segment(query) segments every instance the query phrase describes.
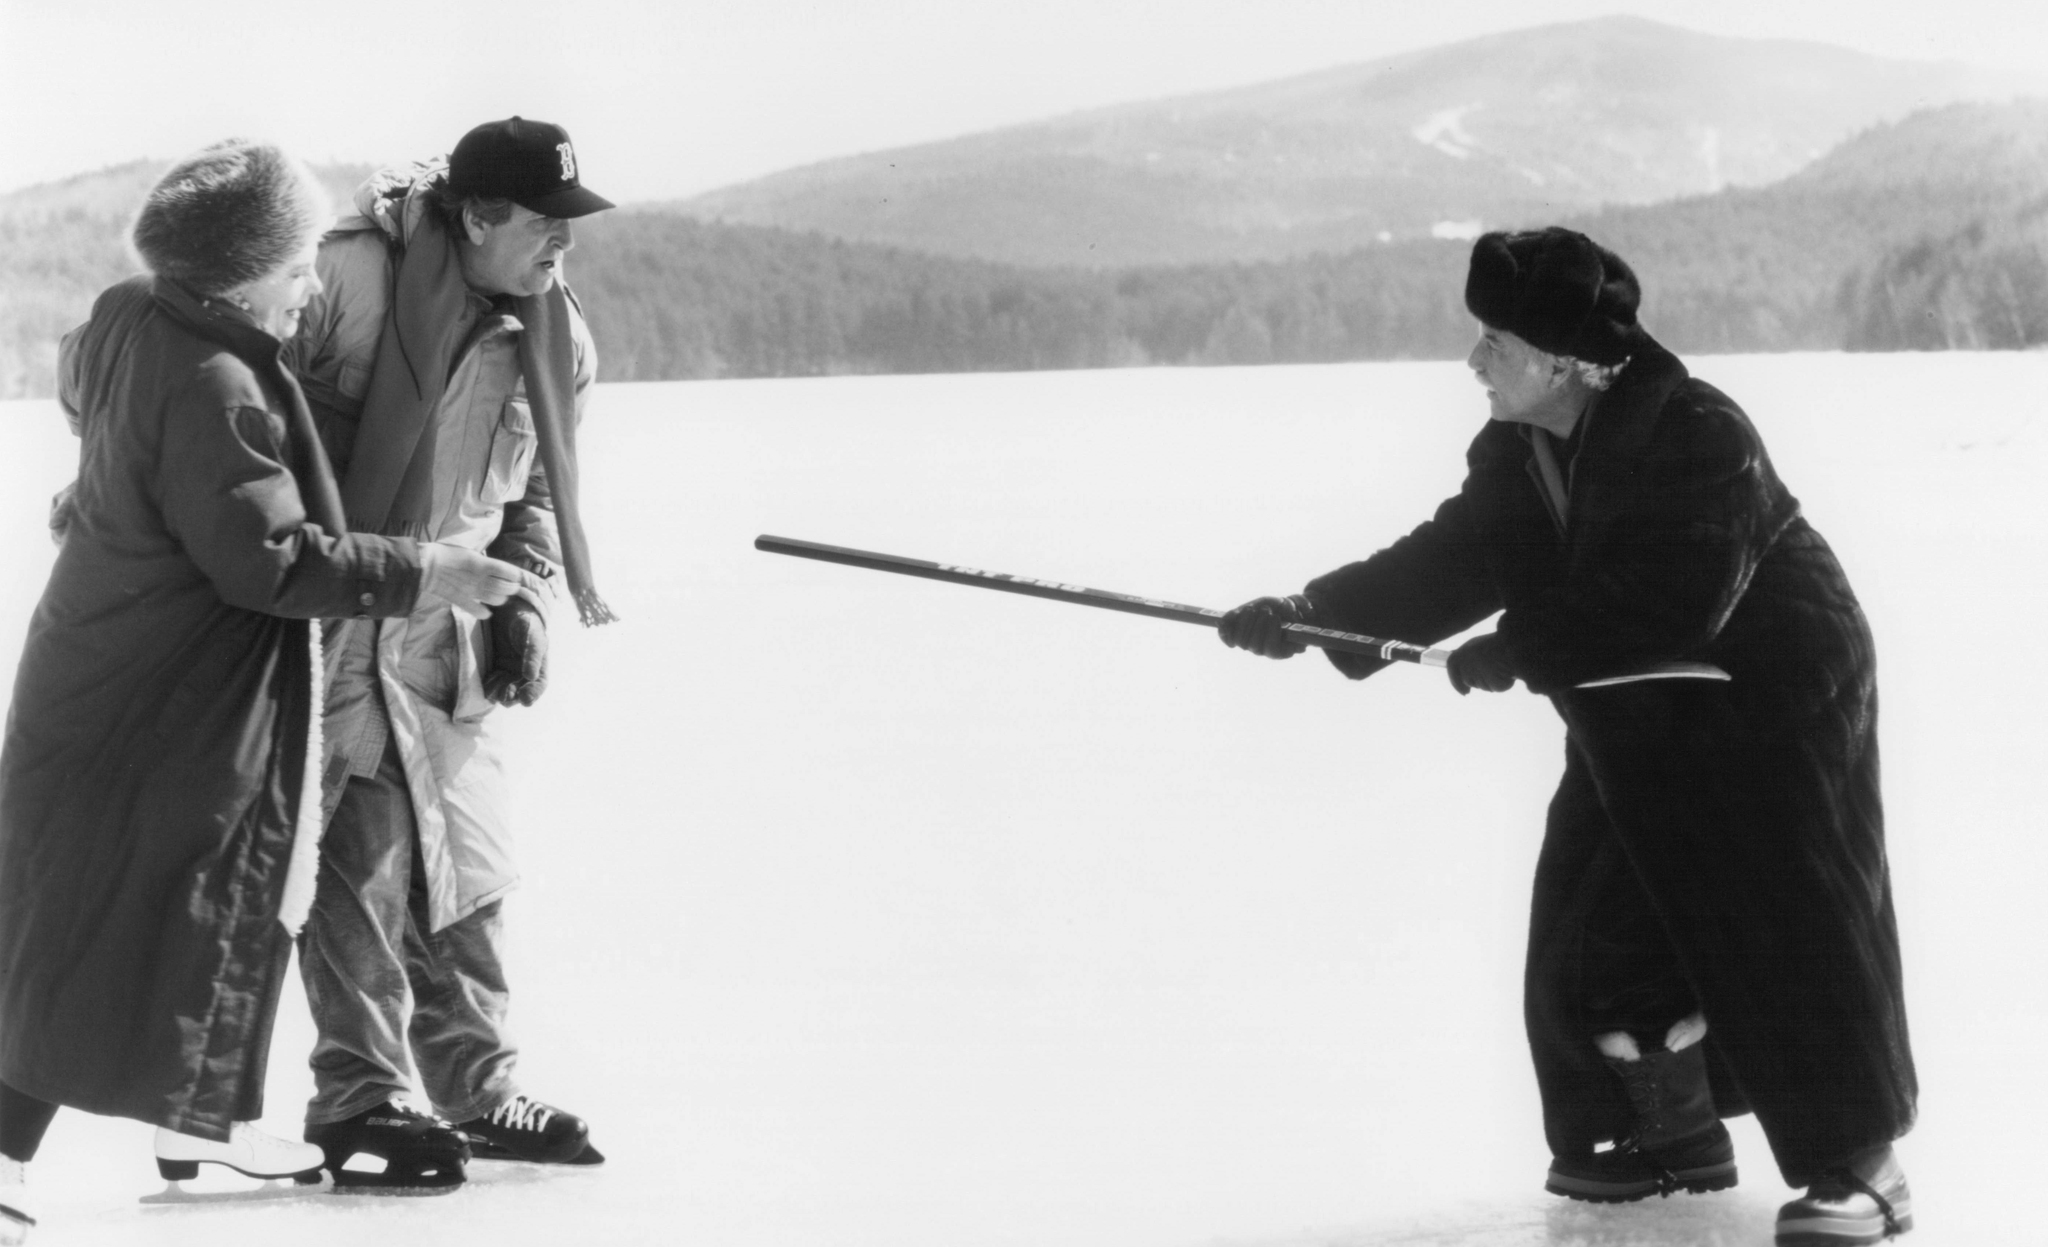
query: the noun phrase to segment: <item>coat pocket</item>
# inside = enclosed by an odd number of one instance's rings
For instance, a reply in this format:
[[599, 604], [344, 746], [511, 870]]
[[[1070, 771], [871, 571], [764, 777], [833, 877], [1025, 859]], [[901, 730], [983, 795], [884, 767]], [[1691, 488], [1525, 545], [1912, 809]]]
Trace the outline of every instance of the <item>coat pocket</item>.
[[482, 491], [482, 500], [488, 504], [501, 506], [523, 496], [537, 450], [537, 434], [526, 402], [514, 400], [504, 404], [500, 421], [493, 433], [490, 458]]

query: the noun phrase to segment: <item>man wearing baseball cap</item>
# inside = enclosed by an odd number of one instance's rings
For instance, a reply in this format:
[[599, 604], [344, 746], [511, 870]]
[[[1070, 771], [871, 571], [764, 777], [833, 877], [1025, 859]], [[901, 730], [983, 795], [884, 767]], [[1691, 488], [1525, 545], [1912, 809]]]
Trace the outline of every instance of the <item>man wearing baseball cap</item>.
[[[328, 624], [323, 788], [327, 817], [316, 896], [300, 953], [306, 991], [319, 1034], [311, 1060], [316, 1084], [305, 1127], [339, 1186], [412, 1192], [453, 1190], [471, 1158], [591, 1165], [602, 1161], [581, 1119], [525, 1094], [513, 1079], [517, 1050], [504, 1025], [509, 995], [501, 961], [501, 898], [517, 883], [508, 834], [507, 764], [493, 735], [492, 716], [537, 701], [546, 687], [548, 623], [570, 604], [585, 625], [609, 622], [580, 522], [574, 434], [595, 375], [595, 350], [578, 304], [563, 282], [573, 220], [613, 206], [582, 185], [575, 148], [561, 126], [515, 117], [474, 127], [448, 157], [373, 176], [320, 247], [318, 270], [327, 290], [307, 307], [289, 353], [332, 457], [351, 529], [463, 544], [532, 571], [556, 590], [545, 599], [517, 597], [481, 621], [425, 598], [410, 616], [382, 621], [363, 616]], [[405, 1103], [416, 1073], [434, 1112]], [[381, 1174], [348, 1165], [359, 1153], [383, 1160]]]

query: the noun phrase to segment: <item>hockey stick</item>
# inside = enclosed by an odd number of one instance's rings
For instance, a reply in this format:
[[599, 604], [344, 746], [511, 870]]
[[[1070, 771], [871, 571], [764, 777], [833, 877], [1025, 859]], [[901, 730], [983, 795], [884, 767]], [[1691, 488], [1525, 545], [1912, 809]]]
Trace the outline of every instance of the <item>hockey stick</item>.
[[[970, 568], [763, 534], [753, 542], [758, 550], [1002, 591], [1212, 627], [1219, 625], [1223, 611]], [[1305, 645], [1439, 668], [1447, 666], [1451, 650], [1292, 623], [1282, 625], [1290, 637]], [[1655, 679], [1686, 678], [1729, 681], [1730, 675], [1709, 663], [1675, 661], [1646, 671], [1582, 682], [1577, 688], [1595, 688]]]
[[[1219, 625], [1223, 611], [1095, 589], [786, 538], [762, 535], [753, 542], [758, 550], [943, 581], [1212, 627]], [[1364, 635], [1291, 623], [1283, 626], [1290, 637], [1305, 645], [1442, 668], [1447, 664], [1449, 651]]]

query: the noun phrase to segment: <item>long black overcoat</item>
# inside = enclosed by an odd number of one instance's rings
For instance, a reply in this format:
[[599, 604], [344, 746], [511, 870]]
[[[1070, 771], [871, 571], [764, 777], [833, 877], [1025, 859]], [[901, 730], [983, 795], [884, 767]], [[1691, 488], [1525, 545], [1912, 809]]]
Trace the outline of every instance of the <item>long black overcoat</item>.
[[[1377, 555], [1319, 578], [1306, 588], [1322, 625], [1433, 644], [1502, 611], [1497, 627], [1528, 687], [1551, 698], [1567, 727], [1567, 771], [1550, 808], [1534, 891], [1524, 1004], [1550, 1143], [1556, 1155], [1584, 1154], [1629, 1130], [1630, 1108], [1593, 1047], [1576, 992], [1576, 945], [1607, 870], [1631, 871], [1652, 905], [1709, 1021], [1709, 1048], [1722, 1115], [1754, 1108], [1789, 1184], [1800, 1187], [1853, 1151], [1891, 1141], [1910, 1127], [1916, 1099], [1879, 793], [1874, 654], [1870, 631], [1840, 565], [1780, 480], [1744, 411], [1656, 345], [1641, 351], [1588, 412], [1569, 471], [1569, 504], [1560, 523], [1539, 481], [1525, 425], [1490, 422], [1469, 447], [1467, 480], [1430, 520]], [[1659, 680], [1580, 690], [1577, 683], [1680, 660], [1714, 663], [1733, 681]], [[1362, 678], [1385, 664], [1333, 653], [1340, 670]]]
[[[419, 594], [418, 547], [409, 540], [345, 535], [331, 474], [296, 386], [278, 364], [279, 343], [230, 310], [200, 302], [174, 283], [135, 278], [106, 291], [63, 349], [63, 400], [82, 439], [80, 469], [61, 550], [28, 630], [0, 752], [0, 1081], [45, 1100], [224, 1140], [232, 1122], [260, 1116], [265, 1057], [290, 940], [278, 917], [305, 783], [313, 685], [309, 618], [407, 613]], [[307, 515], [317, 495], [332, 518], [325, 529]]]

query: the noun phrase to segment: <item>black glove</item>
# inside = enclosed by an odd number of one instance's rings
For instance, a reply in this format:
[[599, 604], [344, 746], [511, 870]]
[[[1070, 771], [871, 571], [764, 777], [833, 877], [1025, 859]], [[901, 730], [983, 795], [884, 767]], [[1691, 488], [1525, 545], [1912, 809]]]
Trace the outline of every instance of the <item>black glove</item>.
[[1287, 623], [1311, 623], [1312, 606], [1302, 594], [1286, 598], [1262, 597], [1239, 606], [1225, 613], [1218, 627], [1219, 636], [1225, 645], [1244, 649], [1272, 659], [1290, 658], [1303, 652], [1307, 647], [1291, 638], [1283, 629]]
[[492, 653], [491, 669], [484, 674], [483, 685], [486, 697], [500, 706], [531, 705], [544, 693], [547, 679], [547, 635], [545, 619], [539, 609], [523, 597], [514, 596], [492, 610], [489, 623]]
[[1461, 696], [1475, 689], [1491, 692], [1505, 692], [1512, 688], [1517, 679], [1505, 641], [1495, 632], [1474, 638], [1453, 651], [1447, 665], [1447, 673], [1452, 685]]

